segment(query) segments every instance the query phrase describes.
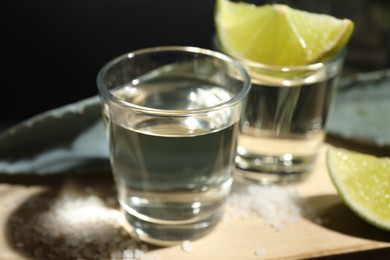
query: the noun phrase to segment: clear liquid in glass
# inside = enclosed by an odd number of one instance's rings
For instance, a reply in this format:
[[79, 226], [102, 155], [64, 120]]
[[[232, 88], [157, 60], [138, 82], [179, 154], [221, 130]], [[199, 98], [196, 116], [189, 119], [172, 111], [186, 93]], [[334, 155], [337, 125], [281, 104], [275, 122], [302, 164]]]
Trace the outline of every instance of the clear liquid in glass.
[[[238, 121], [227, 124], [230, 113], [225, 111], [211, 115], [202, 116], [172, 117], [167, 116], [148, 118], [138, 117], [131, 113], [110, 113], [110, 108], [106, 105], [103, 111], [110, 141], [111, 161], [114, 178], [117, 184], [120, 203], [130, 224], [138, 236], [144, 240], [159, 244], [171, 244], [187, 239], [194, 239], [202, 236], [218, 223], [223, 214], [225, 202], [231, 188], [236, 148], [236, 137], [238, 133]], [[231, 94], [225, 88], [213, 85], [191, 78], [186, 79], [172, 77], [163, 79], [156, 79], [134, 85], [124, 86], [114, 91], [114, 95], [135, 104], [158, 109], [194, 109], [218, 104], [231, 98]]]
[[236, 165], [241, 170], [239, 175], [246, 179], [264, 184], [297, 182], [303, 180], [314, 167], [319, 149], [325, 138], [325, 130], [334, 98], [337, 80], [333, 78], [326, 79], [320, 77], [313, 82], [307, 84], [303, 81], [299, 84], [295, 84], [291, 86], [271, 85], [253, 81], [247, 104], [237, 150]]

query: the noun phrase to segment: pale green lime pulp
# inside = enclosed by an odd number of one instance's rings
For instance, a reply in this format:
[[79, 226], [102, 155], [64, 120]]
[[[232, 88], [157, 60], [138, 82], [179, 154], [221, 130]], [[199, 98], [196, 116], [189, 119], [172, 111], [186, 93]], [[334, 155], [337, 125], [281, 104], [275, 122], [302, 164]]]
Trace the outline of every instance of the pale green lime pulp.
[[382, 229], [390, 230], [390, 158], [381, 158], [366, 154], [359, 153], [337, 148], [330, 148], [328, 151], [327, 165], [331, 178], [337, 189], [340, 195], [347, 205], [357, 214], [370, 223]]

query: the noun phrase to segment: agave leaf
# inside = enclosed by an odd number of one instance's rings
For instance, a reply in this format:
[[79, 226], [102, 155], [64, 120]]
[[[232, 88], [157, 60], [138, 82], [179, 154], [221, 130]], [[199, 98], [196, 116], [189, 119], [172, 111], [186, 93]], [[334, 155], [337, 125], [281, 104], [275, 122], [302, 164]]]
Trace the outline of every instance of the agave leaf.
[[62, 173], [85, 172], [100, 170], [104, 171], [109, 170], [109, 160], [108, 145], [101, 116], [100, 101], [98, 96], [94, 96], [74, 103], [45, 112], [24, 121], [6, 130], [0, 134], [0, 174], [38, 174], [42, 175]]
[[335, 106], [330, 119], [328, 127], [329, 134], [342, 137], [344, 139], [366, 144], [371, 144], [380, 147], [390, 147], [390, 85], [390, 70], [385, 69], [377, 71], [357, 73], [351, 76], [343, 78], [340, 82], [338, 91], [335, 102]]

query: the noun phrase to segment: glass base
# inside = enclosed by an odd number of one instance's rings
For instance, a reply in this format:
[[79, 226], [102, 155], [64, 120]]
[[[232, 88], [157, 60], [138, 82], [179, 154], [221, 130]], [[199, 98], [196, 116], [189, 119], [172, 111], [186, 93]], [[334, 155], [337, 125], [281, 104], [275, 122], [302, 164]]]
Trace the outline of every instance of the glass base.
[[279, 156], [273, 155], [258, 155], [255, 157], [237, 155], [235, 161], [237, 170], [236, 171], [236, 177], [253, 182], [265, 185], [298, 183], [304, 181], [313, 169], [316, 160], [316, 156], [292, 156], [288, 154], [290, 156], [283, 155]]
[[179, 222], [175, 224], [171, 222], [170, 224], [158, 223], [143, 220], [132, 215], [122, 208], [123, 213], [126, 221], [125, 228], [132, 236], [144, 242], [159, 246], [170, 246], [179, 244], [186, 240], [194, 240], [203, 237], [212, 230], [221, 220], [224, 212], [221, 210], [208, 218], [203, 220], [198, 220], [192, 223], [191, 222], [187, 223]]

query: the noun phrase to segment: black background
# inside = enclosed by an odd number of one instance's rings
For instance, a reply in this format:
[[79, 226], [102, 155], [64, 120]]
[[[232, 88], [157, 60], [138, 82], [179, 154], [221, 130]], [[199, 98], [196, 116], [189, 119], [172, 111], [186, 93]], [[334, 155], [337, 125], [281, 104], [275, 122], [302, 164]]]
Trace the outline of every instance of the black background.
[[97, 94], [96, 77], [98, 71], [105, 63], [119, 54], [141, 48], [166, 45], [187, 45], [210, 48], [214, 27], [213, 18], [215, 1], [210, 0], [21, 0], [1, 0], [0, 7], [1, 58], [2, 64], [1, 72], [0, 121], [19, 121], [50, 109], [80, 100]]

